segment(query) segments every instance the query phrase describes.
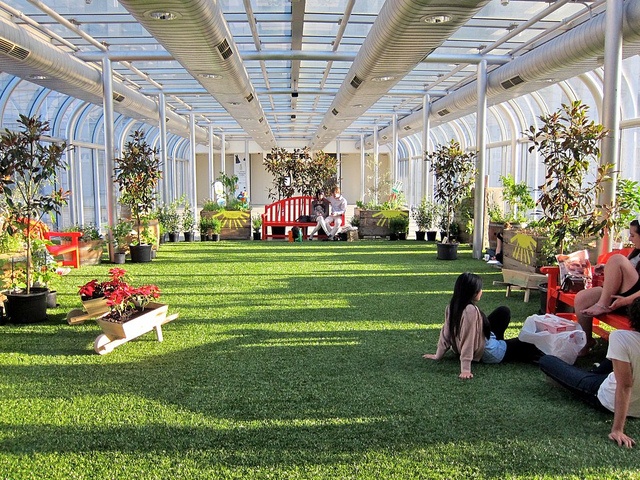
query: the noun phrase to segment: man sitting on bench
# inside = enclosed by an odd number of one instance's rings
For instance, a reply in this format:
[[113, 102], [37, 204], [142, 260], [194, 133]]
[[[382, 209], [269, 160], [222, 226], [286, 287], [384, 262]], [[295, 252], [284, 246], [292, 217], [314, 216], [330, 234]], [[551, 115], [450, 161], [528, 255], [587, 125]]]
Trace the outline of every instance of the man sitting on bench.
[[333, 226], [330, 232], [325, 228], [328, 234], [327, 240], [339, 240], [337, 234], [342, 224], [342, 217], [345, 213], [347, 208], [347, 201], [341, 194], [340, 187], [336, 186], [332, 188], [332, 195], [328, 198], [331, 206], [331, 215], [325, 219], [325, 224], [327, 227], [333, 224]]

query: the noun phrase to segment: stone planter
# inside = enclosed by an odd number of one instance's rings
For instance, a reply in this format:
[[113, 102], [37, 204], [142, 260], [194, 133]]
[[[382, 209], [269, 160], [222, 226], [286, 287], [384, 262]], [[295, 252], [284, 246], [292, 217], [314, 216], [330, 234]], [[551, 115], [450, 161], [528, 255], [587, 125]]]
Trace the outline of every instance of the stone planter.
[[220, 234], [220, 239], [225, 240], [246, 240], [250, 239], [252, 230], [251, 225], [251, 211], [224, 210], [219, 212], [201, 211], [200, 214], [201, 218], [216, 218], [220, 220], [222, 224], [222, 228]]
[[122, 252], [118, 252], [114, 253], [113, 263], [116, 264], [125, 264], [126, 258], [126, 254]]
[[356, 208], [354, 211], [355, 215], [359, 217], [358, 232], [360, 237], [374, 236], [381, 237], [387, 237], [393, 233], [389, 224], [391, 218], [395, 218], [400, 216], [409, 217], [409, 210], [365, 210]]

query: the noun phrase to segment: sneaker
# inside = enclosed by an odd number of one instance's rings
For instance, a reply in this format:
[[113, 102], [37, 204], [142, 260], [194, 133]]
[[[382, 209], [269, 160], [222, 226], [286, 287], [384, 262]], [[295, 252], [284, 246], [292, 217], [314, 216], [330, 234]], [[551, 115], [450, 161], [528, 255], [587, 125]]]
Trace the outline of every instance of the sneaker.
[[308, 237], [307, 241], [313, 241], [313, 237], [309, 236], [311, 237]]
[[494, 260], [488, 260], [487, 263], [489, 265], [493, 265], [502, 266], [501, 262], [497, 261], [499, 260], [492, 259]]

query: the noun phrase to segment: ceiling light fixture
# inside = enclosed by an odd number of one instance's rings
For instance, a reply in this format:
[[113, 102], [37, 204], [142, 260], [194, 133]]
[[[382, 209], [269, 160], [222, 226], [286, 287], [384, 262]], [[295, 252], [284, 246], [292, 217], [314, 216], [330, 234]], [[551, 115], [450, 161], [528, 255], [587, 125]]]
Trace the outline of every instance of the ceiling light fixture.
[[451, 22], [452, 18], [450, 15], [446, 14], [437, 14], [435, 15], [428, 15], [421, 18], [421, 22], [422, 21], [429, 24], [438, 24]]
[[377, 82], [384, 82], [392, 80], [394, 80], [396, 77], [392, 75], [388, 75], [386, 76], [382, 76], [373, 78], [372, 81]]
[[34, 80], [45, 80], [49, 78], [47, 75], [37, 74], [32, 74], [28, 76], [29, 79]]
[[154, 20], [163, 21], [168, 21], [175, 20], [181, 18], [181, 15], [177, 13], [169, 11], [150, 11], [145, 13], [145, 16]]
[[197, 75], [200, 76], [202, 78], [214, 79], [218, 79], [222, 78], [222, 75], [214, 73], [204, 73]]

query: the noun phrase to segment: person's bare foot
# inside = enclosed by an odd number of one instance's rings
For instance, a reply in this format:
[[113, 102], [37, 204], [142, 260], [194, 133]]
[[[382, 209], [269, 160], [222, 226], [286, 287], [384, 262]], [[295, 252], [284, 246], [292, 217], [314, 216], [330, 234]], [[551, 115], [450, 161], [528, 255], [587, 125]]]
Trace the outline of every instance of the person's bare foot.
[[594, 305], [588, 308], [581, 311], [582, 315], [592, 316], [596, 316], [605, 314], [610, 312], [611, 308], [600, 303], [595, 303]]

